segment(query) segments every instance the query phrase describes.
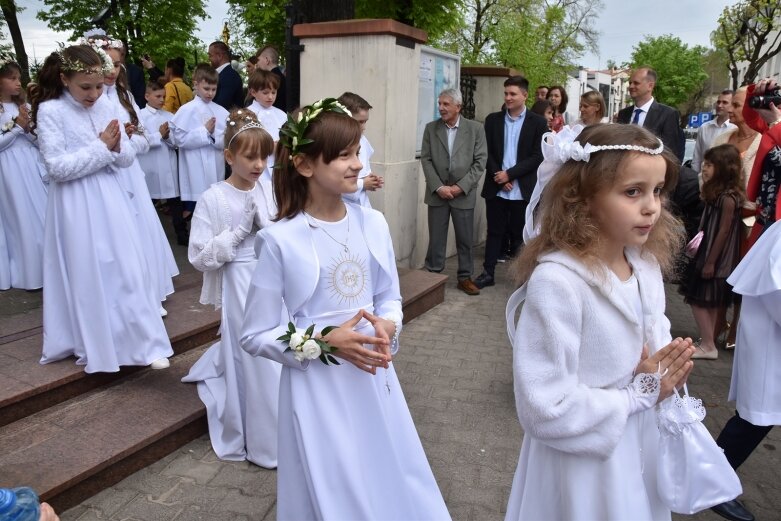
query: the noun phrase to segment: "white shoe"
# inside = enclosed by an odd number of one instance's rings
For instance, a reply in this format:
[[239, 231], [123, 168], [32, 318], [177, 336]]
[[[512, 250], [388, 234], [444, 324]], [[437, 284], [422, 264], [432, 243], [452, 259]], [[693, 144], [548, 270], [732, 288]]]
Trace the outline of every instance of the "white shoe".
[[152, 362], [149, 367], [150, 367], [155, 370], [170, 368], [170, 363], [168, 358], [162, 358]]
[[166, 317], [168, 314], [167, 310], [161, 305], [159, 309], [160, 316], [162, 317]]

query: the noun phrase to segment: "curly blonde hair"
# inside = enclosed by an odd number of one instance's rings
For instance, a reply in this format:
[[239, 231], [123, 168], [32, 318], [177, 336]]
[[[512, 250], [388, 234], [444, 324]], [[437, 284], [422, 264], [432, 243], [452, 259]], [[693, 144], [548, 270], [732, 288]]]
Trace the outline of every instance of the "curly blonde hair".
[[[538, 219], [541, 224], [540, 234], [524, 246], [514, 265], [518, 282], [523, 283], [529, 279], [541, 255], [556, 250], [561, 250], [579, 259], [596, 272], [603, 271], [603, 266], [597, 255], [602, 239], [599, 226], [589, 208], [589, 203], [598, 193], [610, 188], [616, 183], [624, 165], [628, 160], [642, 153], [622, 150], [603, 150], [592, 154], [588, 162], [568, 160], [553, 177], [543, 191], [538, 210]], [[662, 212], [642, 250], [654, 255], [665, 273], [669, 273], [674, 268], [674, 260], [683, 243], [683, 224], [668, 211], [667, 194], [673, 190], [677, 183], [679, 164], [668, 148], [661, 155], [666, 164], [665, 182], [662, 191]], [[659, 145], [658, 139], [650, 132], [637, 125], [597, 124], [585, 128], [577, 138], [581, 144], [602, 145], [634, 145], [654, 149]]]

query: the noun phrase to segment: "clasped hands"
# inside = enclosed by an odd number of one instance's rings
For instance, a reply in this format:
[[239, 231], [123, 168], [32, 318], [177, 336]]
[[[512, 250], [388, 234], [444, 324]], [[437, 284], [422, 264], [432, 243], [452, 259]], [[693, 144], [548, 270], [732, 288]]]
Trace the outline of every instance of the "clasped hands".
[[[391, 321], [380, 317], [361, 309], [356, 315], [328, 333], [321, 338], [336, 348], [333, 355], [351, 363], [359, 369], [375, 376], [377, 367], [387, 368], [392, 360], [391, 351], [391, 337], [395, 331], [396, 325]], [[370, 336], [359, 332], [354, 329], [362, 319], [366, 320], [375, 328], [375, 336]], [[366, 349], [365, 344], [371, 345], [375, 349]]]
[[694, 364], [690, 359], [695, 351], [691, 338], [682, 339], [677, 337], [670, 343], [650, 356], [648, 346], [644, 345], [640, 361], [635, 370], [635, 375], [644, 373], [651, 374], [661, 372], [660, 390], [657, 404], [672, 395], [674, 389], [681, 387], [685, 384]]
[[104, 131], [99, 134], [99, 139], [104, 142], [110, 151], [118, 153], [120, 152], [121, 133], [119, 122], [115, 119], [110, 122], [104, 130]]
[[439, 187], [436, 191], [440, 198], [447, 200], [451, 200], [459, 196], [465, 192], [457, 185], [447, 186], [449, 185], [444, 185]]
[[509, 176], [505, 170], [497, 172], [493, 174], [493, 179], [495, 183], [501, 185], [502, 190], [507, 191], [512, 190], [512, 183], [510, 180]]

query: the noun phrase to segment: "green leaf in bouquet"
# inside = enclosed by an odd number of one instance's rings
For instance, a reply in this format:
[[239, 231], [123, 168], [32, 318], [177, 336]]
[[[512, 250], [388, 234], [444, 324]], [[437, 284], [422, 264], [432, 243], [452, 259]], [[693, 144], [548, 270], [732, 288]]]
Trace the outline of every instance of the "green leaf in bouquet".
[[335, 329], [339, 328], [337, 327], [339, 326], [327, 326], [322, 330], [321, 335], [324, 336], [325, 336]]

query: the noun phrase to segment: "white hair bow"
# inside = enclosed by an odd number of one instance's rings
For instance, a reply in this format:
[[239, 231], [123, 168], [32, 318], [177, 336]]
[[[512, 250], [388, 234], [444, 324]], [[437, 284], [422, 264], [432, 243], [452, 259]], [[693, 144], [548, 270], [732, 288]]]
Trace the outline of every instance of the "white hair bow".
[[564, 126], [558, 133], [550, 132], [543, 135], [541, 147], [544, 159], [538, 168], [537, 175], [537, 181], [527, 208], [523, 235], [524, 242], [528, 242], [539, 234], [540, 226], [535, 220], [535, 210], [539, 204], [540, 198], [543, 190], [553, 176], [566, 161], [571, 159], [589, 161], [591, 144], [584, 147], [575, 140], [584, 127], [580, 124], [572, 126]]

